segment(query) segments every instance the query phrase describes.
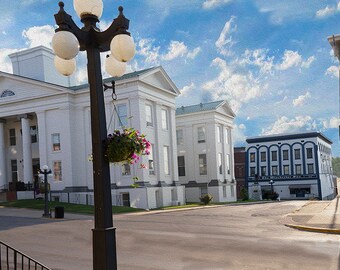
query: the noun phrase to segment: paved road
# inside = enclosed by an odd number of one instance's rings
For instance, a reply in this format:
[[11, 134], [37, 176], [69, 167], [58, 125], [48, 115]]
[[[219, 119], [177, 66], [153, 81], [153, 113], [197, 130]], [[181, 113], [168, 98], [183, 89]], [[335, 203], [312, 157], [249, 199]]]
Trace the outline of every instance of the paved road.
[[[287, 269], [302, 270], [340, 270], [339, 252], [340, 248], [340, 235], [324, 234], [300, 231], [283, 226], [280, 222], [281, 217], [301, 207], [305, 202], [281, 202], [277, 203], [251, 205], [225, 206], [186, 211], [124, 215], [115, 216], [115, 224], [117, 228], [117, 238], [119, 269], [124, 270], [182, 269], [189, 270], [226, 270], [242, 269], [257, 270]], [[66, 219], [62, 221], [47, 221], [34, 217], [30, 219], [26, 217], [17, 218], [13, 216], [5, 209], [0, 209], [0, 239], [13, 245], [55, 269], [80, 269], [84, 270], [91, 269], [91, 230], [94, 221], [85, 216], [73, 216], [66, 214]], [[13, 223], [13, 229], [6, 220], [16, 219]]]

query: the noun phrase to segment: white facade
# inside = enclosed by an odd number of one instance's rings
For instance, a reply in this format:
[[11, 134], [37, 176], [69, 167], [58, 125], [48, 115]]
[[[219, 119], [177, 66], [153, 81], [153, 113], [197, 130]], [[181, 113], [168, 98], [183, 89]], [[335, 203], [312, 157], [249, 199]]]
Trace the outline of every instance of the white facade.
[[[281, 134], [268, 136], [249, 138], [247, 139], [246, 156], [246, 169], [247, 167], [246, 181], [250, 197], [254, 198], [259, 196], [259, 192], [263, 194], [272, 190], [278, 193], [281, 199], [308, 199], [312, 198], [325, 199], [333, 199], [336, 195], [336, 187], [333, 180], [331, 164], [332, 157], [331, 152], [331, 146], [332, 142], [322, 134], [318, 132], [308, 132], [310, 133], [292, 134]], [[270, 180], [274, 181], [271, 186]]]
[[[37, 180], [39, 167], [46, 164], [54, 171], [49, 180], [53, 199], [92, 202], [93, 180], [92, 182], [91, 140], [89, 89], [87, 85], [72, 87], [65, 87], [25, 77], [31, 74], [14, 75], [0, 72], [0, 190], [9, 188], [11, 182], [32, 183]], [[109, 90], [105, 92], [106, 115], [109, 133], [121, 126], [118, 115], [125, 126], [140, 130], [152, 144], [152, 160], [147, 156], [143, 156], [141, 162], [147, 165], [147, 169], [141, 169], [139, 164], [127, 166], [111, 165], [111, 176], [113, 204], [122, 204], [140, 208], [151, 208], [184, 203], [184, 187], [179, 185], [176, 160], [177, 153], [175, 131], [175, 97], [180, 93], [161, 66], [151, 69], [127, 74], [116, 80], [117, 101], [113, 101]], [[51, 58], [52, 52], [42, 47], [40, 57], [31, 57], [25, 54], [25, 59], [32, 59], [24, 63], [33, 69], [40, 66], [40, 59]], [[51, 77], [53, 66], [45, 65], [43, 71]], [[19, 57], [12, 57], [14, 66], [21, 66]], [[131, 186], [136, 175], [139, 179], [137, 189]], [[38, 52], [33, 50], [34, 56]], [[151, 121], [145, 117], [151, 117]]]
[[198, 202], [203, 194], [212, 194], [214, 202], [221, 202], [236, 201], [236, 183], [234, 175], [232, 130], [233, 120], [235, 116], [226, 101], [219, 101], [215, 102], [177, 108], [176, 113], [177, 152], [179, 179], [182, 185], [186, 186], [186, 202]]

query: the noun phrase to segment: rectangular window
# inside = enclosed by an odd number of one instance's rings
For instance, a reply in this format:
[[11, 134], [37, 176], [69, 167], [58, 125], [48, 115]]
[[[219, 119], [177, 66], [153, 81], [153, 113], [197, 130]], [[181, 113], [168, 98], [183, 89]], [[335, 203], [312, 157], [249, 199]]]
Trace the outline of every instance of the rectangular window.
[[255, 153], [253, 152], [254, 153], [250, 153], [250, 162], [255, 162]]
[[266, 166], [261, 166], [261, 176], [265, 176], [266, 174]]
[[124, 127], [128, 126], [128, 118], [127, 105], [125, 104], [118, 104], [117, 107], [118, 122], [118, 126], [120, 127]]
[[178, 175], [181, 176], [185, 176], [185, 160], [184, 156], [178, 156]]
[[289, 165], [284, 165], [283, 167], [284, 173], [284, 175], [288, 175], [289, 173]]
[[38, 141], [38, 133], [37, 126], [31, 126], [30, 129], [31, 139], [31, 143], [37, 143]]
[[17, 160], [11, 160], [11, 168], [12, 178], [12, 182], [14, 183], [18, 181], [18, 173]]
[[197, 131], [198, 139], [198, 143], [204, 143], [205, 141], [205, 127], [198, 127]]
[[234, 189], [234, 185], [230, 185], [230, 189], [231, 197], [234, 197], [235, 195]]
[[300, 149], [294, 149], [294, 152], [295, 160], [300, 160], [301, 158], [301, 153]]
[[278, 166], [272, 166], [272, 175], [278, 175]]
[[305, 149], [307, 150], [307, 157], [308, 159], [312, 159], [313, 157], [313, 150], [314, 149], [310, 148]]
[[168, 111], [164, 109], [162, 109], [162, 129], [164, 130], [168, 130]]
[[9, 134], [10, 146], [15, 146], [16, 144], [16, 136], [15, 129], [9, 129]]
[[155, 175], [154, 162], [153, 152], [154, 146], [155, 145], [151, 144], [149, 151], [150, 152], [148, 156], [149, 173], [149, 175]]
[[227, 188], [225, 184], [223, 187], [223, 196], [224, 198], [227, 197]]
[[61, 150], [60, 139], [60, 134], [58, 133], [54, 133], [56, 134], [52, 134], [52, 150], [55, 151], [59, 151]]
[[131, 175], [131, 167], [129, 163], [126, 163], [122, 164], [122, 175]]
[[230, 156], [228, 153], [226, 156], [227, 173], [228, 174], [230, 175], [230, 167], [231, 169], [230, 162]]
[[164, 174], [166, 175], [170, 175], [169, 157], [169, 146], [163, 146], [163, 150], [164, 162]]
[[217, 142], [220, 143], [221, 143], [222, 139], [222, 132], [221, 134], [222, 130], [221, 126], [217, 126]]
[[200, 175], [207, 175], [207, 165], [206, 154], [199, 154], [199, 171]]
[[176, 130], [177, 145], [182, 145], [184, 144], [183, 129], [178, 129], [180, 130]]
[[225, 134], [226, 144], [229, 144], [229, 130], [227, 129], [225, 129]]
[[153, 107], [149, 104], [147, 104], [145, 105], [146, 121], [146, 125], [149, 126], [153, 126], [152, 108]]
[[250, 175], [251, 177], [255, 177], [255, 167], [250, 167]]
[[277, 151], [273, 151], [271, 152], [272, 154], [272, 161], [277, 161]]
[[54, 161], [53, 164], [53, 173], [54, 181], [62, 181], [62, 166], [61, 161]]
[[264, 151], [260, 153], [261, 157], [261, 162], [265, 162], [266, 160], [266, 152]]
[[222, 153], [218, 153], [218, 166], [219, 174], [222, 174], [223, 171], [222, 168], [223, 170], [222, 165]]
[[283, 156], [283, 160], [288, 160], [289, 159], [288, 156], [288, 150], [283, 150], [282, 152]]
[[314, 174], [314, 164], [307, 164], [307, 168], [308, 174]]
[[295, 167], [295, 174], [297, 175], [301, 175], [302, 173], [301, 168], [301, 164], [296, 164]]

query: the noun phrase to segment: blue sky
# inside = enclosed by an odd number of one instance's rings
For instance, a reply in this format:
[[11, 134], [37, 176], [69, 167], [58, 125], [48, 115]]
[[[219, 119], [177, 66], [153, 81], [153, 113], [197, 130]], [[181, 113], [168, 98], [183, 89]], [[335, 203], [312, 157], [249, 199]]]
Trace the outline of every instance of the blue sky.
[[[340, 156], [339, 129], [339, 87], [338, 60], [333, 56], [332, 49], [327, 40], [328, 35], [340, 34], [340, 1], [322, 0], [287, 0], [283, 1], [269, 0], [104, 0], [104, 10], [100, 26], [104, 30], [117, 15], [119, 5], [123, 5], [125, 16], [130, 19], [130, 31], [136, 43], [137, 53], [135, 57], [129, 64], [129, 71], [162, 65], [182, 93], [177, 99], [177, 106], [188, 105], [217, 100], [226, 99], [236, 114], [234, 129], [235, 146], [245, 145], [245, 137], [282, 133], [320, 131], [333, 141], [333, 156]], [[6, 55], [13, 52], [42, 44], [50, 47], [50, 43], [55, 25], [53, 14], [58, 11], [58, 1], [44, 0], [24, 0], [8, 1], [0, 0], [2, 15], [0, 19], [0, 71], [12, 72], [10, 61]], [[85, 58], [81, 54], [78, 60], [78, 69], [75, 77], [79, 83], [86, 81]], [[72, 15], [75, 21], [80, 23], [73, 9], [73, 1], [65, 0], [65, 10]]]

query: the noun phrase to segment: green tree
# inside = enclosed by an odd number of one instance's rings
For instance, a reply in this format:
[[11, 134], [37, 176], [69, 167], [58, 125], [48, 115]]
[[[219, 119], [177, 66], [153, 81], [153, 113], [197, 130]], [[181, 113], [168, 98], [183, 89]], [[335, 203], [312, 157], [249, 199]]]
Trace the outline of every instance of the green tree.
[[336, 158], [332, 158], [332, 164], [333, 170], [333, 174], [337, 176], [338, 177], [340, 177], [340, 157], [334, 157]]

